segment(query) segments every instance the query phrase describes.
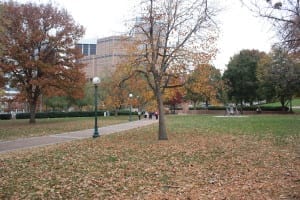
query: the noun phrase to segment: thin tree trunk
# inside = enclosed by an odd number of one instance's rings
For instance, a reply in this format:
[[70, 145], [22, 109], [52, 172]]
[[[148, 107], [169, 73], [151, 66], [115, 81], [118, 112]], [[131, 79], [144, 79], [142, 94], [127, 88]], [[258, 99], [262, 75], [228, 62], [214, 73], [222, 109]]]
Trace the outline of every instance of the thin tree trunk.
[[292, 98], [290, 98], [289, 102], [290, 100], [289, 108], [289, 112], [293, 113], [292, 102]]
[[281, 96], [280, 98], [280, 102], [282, 107], [282, 111], [285, 111], [285, 100], [284, 96]]
[[[240, 104], [241, 102], [241, 112], [239, 113], [243, 114], [243, 100], [241, 100]], [[237, 109], [237, 104], [236, 107]]]

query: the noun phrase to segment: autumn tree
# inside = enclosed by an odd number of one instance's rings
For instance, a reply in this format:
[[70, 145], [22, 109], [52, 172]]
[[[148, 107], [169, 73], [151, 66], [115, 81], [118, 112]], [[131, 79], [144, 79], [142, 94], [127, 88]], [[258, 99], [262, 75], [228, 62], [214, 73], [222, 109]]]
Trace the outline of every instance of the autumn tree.
[[164, 101], [166, 105], [170, 105], [170, 109], [173, 114], [175, 114], [176, 110], [176, 107], [177, 105], [182, 103], [183, 101], [183, 94], [178, 91], [179, 90], [173, 90], [175, 91], [171, 93], [172, 95], [170, 96], [165, 100]]
[[198, 52], [206, 52], [210, 54], [210, 50], [215, 48], [214, 44], [216, 37], [216, 25], [213, 20], [217, 12], [216, 8], [209, 0], [197, 0], [193, 1], [185, 0], [147, 0], [141, 2], [141, 14], [134, 26], [134, 33], [139, 43], [140, 49], [138, 54], [141, 55], [136, 65], [135, 72], [143, 74], [156, 99], [160, 116], [159, 121], [158, 140], [168, 140], [164, 113], [163, 94], [166, 88], [175, 87], [179, 86], [170, 84], [170, 78], [179, 78], [185, 74], [193, 56], [192, 54]]
[[127, 56], [123, 56], [116, 65], [114, 70], [109, 75], [102, 79], [102, 84], [101, 82], [100, 90], [103, 95], [104, 103], [104, 108], [114, 111], [115, 115], [118, 115], [119, 110], [127, 104], [128, 100], [129, 89], [127, 85], [128, 81], [131, 77], [131, 67], [132, 59], [135, 59], [134, 54], [136, 47], [132, 41], [130, 37], [123, 36], [120, 41], [122, 48]]
[[56, 95], [63, 95], [77, 97], [82, 97], [82, 87], [85, 81], [82, 69], [85, 66], [77, 61], [82, 56], [75, 48], [75, 42], [83, 36], [84, 30], [82, 26], [76, 24], [71, 16], [64, 10], [53, 7], [50, 3], [37, 5], [32, 3], [20, 4], [12, 1], [1, 3], [3, 7], [3, 16], [0, 20], [3, 30], [0, 35], [0, 43], [2, 44], [0, 66], [2, 71], [11, 75], [11, 80], [12, 86], [18, 88], [21, 95], [25, 98], [29, 105], [30, 109], [30, 123], [34, 123], [37, 104], [40, 94], [47, 96]]
[[125, 98], [125, 102], [128, 104], [132, 104], [135, 107], [140, 111], [157, 111], [156, 101], [154, 103], [155, 97], [152, 91], [147, 82], [145, 75], [141, 73], [135, 73], [135, 66], [138, 62], [137, 61], [137, 57], [139, 57], [138, 53], [140, 52], [141, 47], [138, 39], [132, 36], [128, 38], [125, 38], [126, 42], [124, 42], [123, 48], [126, 49], [127, 54], [126, 59], [124, 57], [123, 62], [119, 63], [118, 68], [119, 73], [122, 74], [119, 78], [121, 77], [119, 85], [123, 85], [123, 89], [125, 87], [128, 93], [127, 96], [131, 93], [134, 97], [130, 99], [129, 98]]
[[[2, 71], [0, 71], [0, 91], [3, 87], [5, 82], [4, 73]], [[1, 95], [0, 96], [1, 97]], [[1, 70], [1, 69], [0, 69]]]
[[253, 103], [253, 101], [258, 99], [258, 95], [257, 91], [258, 87], [258, 81], [256, 75], [256, 71], [258, 63], [260, 59], [264, 53], [257, 50], [243, 50], [239, 52], [241, 53], [236, 54], [231, 58], [223, 75], [223, 78], [228, 87], [228, 95], [229, 99], [234, 101], [242, 106], [247, 102], [251, 104]]
[[[142, 74], [132, 74], [131, 56], [129, 56], [117, 65], [116, 69], [109, 78], [105, 79], [101, 87], [103, 92], [106, 94], [104, 102], [106, 108], [114, 110], [116, 115], [117, 115], [119, 109], [130, 104], [137, 108], [141, 110], [147, 109], [147, 104], [152, 101], [154, 97], [150, 90], [145, 78]], [[128, 97], [130, 93], [133, 94], [133, 98], [131, 99]]]
[[213, 66], [209, 64], [199, 64], [189, 75], [185, 86], [186, 92], [186, 99], [190, 100], [194, 103], [194, 107], [200, 101], [202, 101], [206, 103], [206, 107], [207, 107], [209, 102], [212, 103], [216, 103], [217, 101], [218, 93], [222, 86], [221, 75], [220, 71]]
[[102, 84], [101, 85], [101, 91], [106, 93], [104, 100], [104, 103], [106, 108], [114, 111], [115, 115], [118, 115], [118, 113], [122, 106], [123, 105], [125, 104], [125, 98], [129, 97], [127, 96], [128, 92], [125, 88], [123, 84], [119, 84], [120, 82], [120, 80], [114, 76], [109, 79], [104, 80]]
[[[3, 70], [0, 68], [0, 90], [1, 92], [3, 85], [4, 87], [4, 83], [5, 83]], [[1, 7], [3, 7], [0, 3], [0, 19], [1, 17], [3, 21], [4, 20], [3, 17], [3, 8]], [[2, 47], [3, 49], [2, 44], [0, 41], [0, 58], [2, 55]], [[0, 24], [0, 33], [3, 33], [3, 29], [1, 23]], [[2, 96], [1, 94], [0, 97]]]
[[129, 92], [133, 94], [133, 100], [130, 100], [133, 105], [141, 111], [146, 111], [144, 110], [152, 111], [156, 111], [157, 109], [156, 103], [154, 102], [155, 98], [148, 85], [145, 77], [141, 74], [136, 74], [136, 75], [130, 78], [127, 83], [127, 87]]
[[[164, 104], [171, 106], [170, 107], [170, 109], [173, 114], [175, 114], [176, 108], [177, 105], [182, 103], [184, 101], [184, 97], [186, 94], [185, 88], [183, 87], [176, 87], [174, 88], [167, 88], [165, 91], [164, 96], [163, 94]], [[179, 85], [185, 80], [179, 79], [177, 77], [177, 79], [174, 78], [170, 80], [170, 83], [173, 85]]]
[[287, 0], [283, 1], [277, 0], [261, 0], [263, 1], [251, 0], [249, 1], [243, 0], [244, 4], [251, 10], [259, 16], [263, 18], [268, 20], [275, 29], [283, 45], [289, 50], [294, 52], [299, 53], [300, 43], [300, 0]]

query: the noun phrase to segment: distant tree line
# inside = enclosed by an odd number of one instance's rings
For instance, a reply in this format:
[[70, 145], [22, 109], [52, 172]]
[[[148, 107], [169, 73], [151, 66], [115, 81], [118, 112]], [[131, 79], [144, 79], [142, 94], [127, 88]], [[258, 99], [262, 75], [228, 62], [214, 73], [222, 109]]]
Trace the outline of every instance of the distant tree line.
[[280, 101], [283, 110], [285, 106], [289, 105], [292, 111], [291, 99], [300, 94], [300, 64], [284, 47], [274, 46], [269, 54], [255, 50], [243, 50], [238, 54], [234, 55], [230, 60], [227, 66], [227, 70], [223, 73], [223, 79], [225, 82], [228, 99], [229, 100], [241, 105], [248, 103], [252, 106], [254, 102], [258, 102], [265, 100], [268, 102]]

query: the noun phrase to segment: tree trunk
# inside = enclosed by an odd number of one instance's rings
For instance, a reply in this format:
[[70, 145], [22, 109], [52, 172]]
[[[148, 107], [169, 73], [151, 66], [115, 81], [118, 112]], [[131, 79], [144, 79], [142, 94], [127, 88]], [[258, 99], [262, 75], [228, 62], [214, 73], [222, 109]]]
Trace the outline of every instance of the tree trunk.
[[118, 115], [118, 113], [119, 109], [115, 109], [114, 116], [117, 117]]
[[163, 104], [162, 95], [159, 89], [156, 92], [156, 97], [159, 110], [159, 127], [158, 136], [158, 140], [168, 140], [166, 129], [165, 118], [164, 108]]
[[282, 111], [285, 111], [285, 100], [284, 96], [281, 96], [280, 98], [281, 108], [282, 106]]
[[32, 103], [30, 103], [30, 118], [29, 123], [32, 124], [36, 122], [36, 118], [35, 120], [36, 114], [36, 103], [34, 102]]
[[[240, 104], [241, 102], [241, 110], [240, 114], [243, 114], [243, 100], [241, 100]], [[237, 109], [237, 105], [236, 103], [236, 107]]]
[[290, 101], [289, 106], [289, 112], [293, 113], [292, 102], [292, 98], [290, 98], [289, 101]]

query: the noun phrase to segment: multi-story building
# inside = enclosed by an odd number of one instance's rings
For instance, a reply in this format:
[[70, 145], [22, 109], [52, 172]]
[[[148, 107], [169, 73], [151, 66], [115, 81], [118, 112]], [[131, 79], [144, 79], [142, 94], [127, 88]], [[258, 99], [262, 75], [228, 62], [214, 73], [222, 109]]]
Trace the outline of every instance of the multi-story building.
[[82, 41], [76, 45], [82, 52], [85, 56], [80, 60], [86, 64], [87, 64], [85, 71], [87, 78], [90, 79], [95, 76], [104, 77], [111, 75], [111, 73], [115, 71], [117, 64], [121, 63], [121, 62], [128, 54], [126, 50], [126, 46], [128, 45], [130, 40], [125, 36], [111, 36], [109, 37], [102, 38], [95, 41]]
[[96, 47], [97, 41], [95, 40], [81, 40], [80, 42], [76, 44], [76, 46], [79, 50], [80, 48], [81, 53], [85, 56], [94, 55], [96, 55]]
[[[95, 76], [104, 77], [110, 76], [115, 70], [117, 65], [123, 61], [129, 54], [127, 47], [131, 45], [135, 42], [140, 43], [138, 50], [147, 48], [147, 39], [143, 31], [150, 29], [149, 25], [142, 20], [144, 19], [138, 16], [135, 20], [135, 24], [136, 28], [131, 32], [131, 36], [120, 35], [118, 36], [111, 36], [92, 41], [90, 40], [85, 40], [78, 43], [77, 46], [80, 49], [84, 56], [81, 61], [87, 64], [85, 71], [87, 78], [90, 79]], [[159, 26], [154, 27], [154, 32], [159, 34], [160, 39], [164, 38], [164, 30]], [[138, 53], [136, 52], [130, 52], [133, 53]]]

